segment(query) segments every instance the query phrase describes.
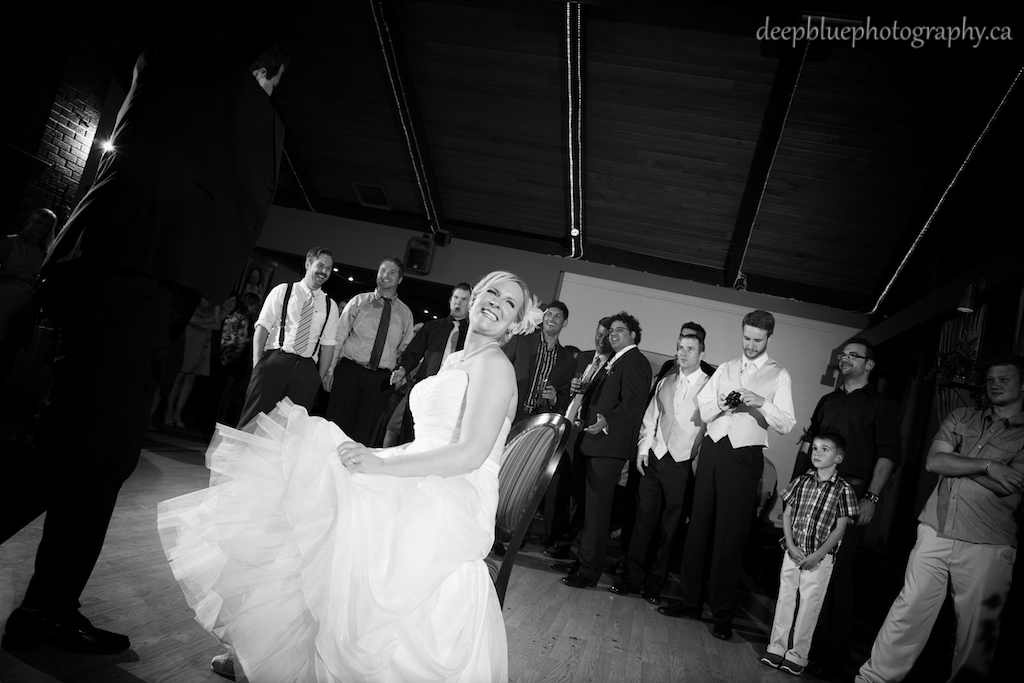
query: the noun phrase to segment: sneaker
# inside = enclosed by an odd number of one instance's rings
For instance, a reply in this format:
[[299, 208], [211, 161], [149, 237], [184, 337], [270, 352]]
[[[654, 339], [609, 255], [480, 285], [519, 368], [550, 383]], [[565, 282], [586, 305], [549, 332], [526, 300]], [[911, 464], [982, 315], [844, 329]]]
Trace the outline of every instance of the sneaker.
[[804, 667], [791, 661], [783, 658], [778, 667], [780, 670], [795, 676], [799, 676], [803, 673]]
[[759, 662], [767, 666], [778, 669], [784, 660], [782, 656], [770, 652], [766, 652], [759, 660]]
[[230, 680], [234, 681], [236, 678], [233, 655], [229, 653], [225, 653], [214, 657], [211, 663], [212, 670], [219, 675]]

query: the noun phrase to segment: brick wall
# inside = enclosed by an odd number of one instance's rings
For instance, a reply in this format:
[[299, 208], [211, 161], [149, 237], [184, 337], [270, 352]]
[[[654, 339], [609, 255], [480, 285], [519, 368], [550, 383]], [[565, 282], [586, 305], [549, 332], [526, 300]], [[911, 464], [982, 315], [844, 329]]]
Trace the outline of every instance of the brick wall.
[[4, 48], [7, 84], [0, 122], [9, 136], [1, 158], [11, 180], [3, 184], [3, 234], [16, 232], [30, 210], [41, 206], [55, 210], [62, 224], [73, 208], [86, 167], [129, 23], [127, 3], [103, 3], [103, 11], [98, 13], [95, 6], [38, 3], [14, 22], [15, 39]]

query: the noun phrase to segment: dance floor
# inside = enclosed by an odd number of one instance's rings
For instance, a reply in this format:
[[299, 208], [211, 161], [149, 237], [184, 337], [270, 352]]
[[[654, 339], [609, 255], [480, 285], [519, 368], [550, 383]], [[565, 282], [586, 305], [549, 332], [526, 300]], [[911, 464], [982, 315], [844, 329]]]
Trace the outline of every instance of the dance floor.
[[[504, 610], [509, 646], [511, 682], [721, 681], [742, 683], [791, 680], [790, 676], [757, 663], [766, 643], [775, 601], [745, 580], [734, 640], [716, 641], [707, 623], [665, 617], [637, 596], [619, 597], [605, 591], [611, 579], [606, 575], [598, 589], [575, 590], [564, 586], [537, 545], [529, 544], [521, 551], [510, 582]], [[138, 468], [122, 490], [102, 555], [83, 596], [82, 612], [98, 626], [129, 634], [133, 648], [119, 655], [106, 657], [74, 656], [50, 647], [15, 653], [0, 649], [0, 683], [72, 682], [113, 683], [223, 681], [209, 669], [209, 660], [222, 650], [217, 640], [198, 627], [164, 559], [156, 530], [156, 509], [158, 502], [205, 486], [208, 475], [204, 465], [204, 444], [176, 435], [150, 431]], [[42, 516], [0, 547], [0, 624], [20, 602], [32, 571], [32, 558], [42, 530]]]

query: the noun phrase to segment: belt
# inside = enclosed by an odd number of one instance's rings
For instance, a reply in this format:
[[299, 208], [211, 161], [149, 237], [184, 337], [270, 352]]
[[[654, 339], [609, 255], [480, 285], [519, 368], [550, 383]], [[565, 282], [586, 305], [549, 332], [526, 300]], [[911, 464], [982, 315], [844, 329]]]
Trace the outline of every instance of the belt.
[[310, 356], [302, 356], [298, 354], [291, 352], [287, 352], [280, 348], [276, 348], [269, 351], [280, 353], [281, 354], [293, 356], [301, 360], [306, 360], [313, 361], [313, 358]]
[[393, 369], [384, 367], [379, 367], [375, 369], [372, 369], [367, 365], [362, 364], [348, 358], [342, 358], [340, 362], [346, 362], [354, 365], [362, 369], [373, 372], [378, 371], [385, 371], [391, 373]]

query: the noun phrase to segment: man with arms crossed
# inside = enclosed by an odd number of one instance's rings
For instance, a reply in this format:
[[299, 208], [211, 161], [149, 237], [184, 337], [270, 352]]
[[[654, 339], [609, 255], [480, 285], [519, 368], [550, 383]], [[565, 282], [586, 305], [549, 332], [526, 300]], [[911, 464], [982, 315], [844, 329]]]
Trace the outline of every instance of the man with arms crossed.
[[986, 392], [990, 405], [984, 409], [958, 408], [947, 416], [931, 444], [926, 460], [926, 470], [941, 475], [919, 517], [917, 541], [908, 560], [904, 587], [893, 603], [871, 649], [870, 657], [855, 678], [860, 683], [900, 681], [908, 674], [924, 648], [950, 585], [957, 625], [950, 680], [987, 681], [1000, 628], [1000, 616], [1009, 593], [1017, 542], [1017, 519], [1024, 482], [1024, 358], [1008, 355], [991, 360], [986, 371]]

